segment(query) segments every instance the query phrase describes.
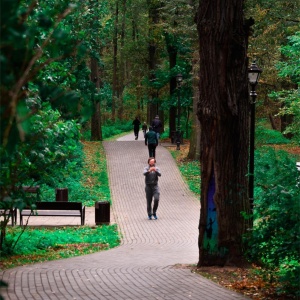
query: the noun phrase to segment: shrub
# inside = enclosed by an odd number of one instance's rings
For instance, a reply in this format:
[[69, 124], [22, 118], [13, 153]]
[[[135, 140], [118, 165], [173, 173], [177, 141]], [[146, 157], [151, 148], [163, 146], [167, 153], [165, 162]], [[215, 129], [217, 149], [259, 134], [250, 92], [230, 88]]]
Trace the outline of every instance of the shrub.
[[300, 209], [299, 205], [300, 193], [299, 185], [300, 173], [296, 167], [296, 160], [287, 153], [283, 151], [277, 151], [268, 147], [262, 147], [255, 155], [256, 162], [255, 177], [256, 184], [255, 193], [254, 224], [253, 229], [246, 239], [247, 249], [247, 253], [251, 260], [259, 261], [270, 269], [277, 271], [274, 274], [283, 284], [285, 291], [295, 293], [295, 288], [298, 284], [299, 277], [300, 241]]

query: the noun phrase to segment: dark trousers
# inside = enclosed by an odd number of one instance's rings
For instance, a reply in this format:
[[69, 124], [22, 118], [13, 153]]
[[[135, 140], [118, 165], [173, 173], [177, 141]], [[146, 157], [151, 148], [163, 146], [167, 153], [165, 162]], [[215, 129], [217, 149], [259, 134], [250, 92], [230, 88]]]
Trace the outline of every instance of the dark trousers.
[[136, 138], [138, 138], [139, 132], [139, 128], [134, 128], [134, 134]]
[[[147, 210], [148, 216], [151, 216], [152, 214], [156, 214], [157, 209], [158, 207], [160, 194], [158, 185], [146, 185], [145, 190], [146, 194], [147, 206]], [[153, 209], [152, 208], [152, 201], [154, 198], [154, 202]]]
[[155, 159], [155, 154], [156, 146], [158, 145], [154, 144], [148, 144], [149, 157], [154, 157]]

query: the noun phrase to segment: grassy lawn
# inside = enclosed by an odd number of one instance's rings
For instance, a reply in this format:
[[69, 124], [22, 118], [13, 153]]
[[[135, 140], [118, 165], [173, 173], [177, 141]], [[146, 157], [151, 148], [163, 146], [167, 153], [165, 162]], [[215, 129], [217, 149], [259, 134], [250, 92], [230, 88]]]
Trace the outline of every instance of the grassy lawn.
[[[37, 228], [27, 227], [24, 233], [21, 227], [8, 228], [6, 239], [6, 243], [1, 253], [0, 270], [38, 262], [83, 255], [112, 248], [120, 244], [120, 238], [116, 224], [112, 225], [107, 225], [91, 227], [85, 226], [56, 227], [48, 228]], [[89, 193], [91, 196], [90, 202], [83, 203], [89, 207], [94, 205], [94, 199], [99, 199], [111, 202], [111, 198], [108, 180], [106, 158], [101, 142], [83, 142], [85, 157], [85, 161], [83, 165], [83, 176], [81, 184]]]

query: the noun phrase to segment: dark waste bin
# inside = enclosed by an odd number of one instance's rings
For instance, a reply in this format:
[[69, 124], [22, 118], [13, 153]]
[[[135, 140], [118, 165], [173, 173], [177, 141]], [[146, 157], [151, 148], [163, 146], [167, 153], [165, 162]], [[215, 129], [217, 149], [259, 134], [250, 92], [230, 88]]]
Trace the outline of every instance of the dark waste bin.
[[68, 201], [68, 188], [56, 188], [56, 201]]
[[95, 221], [96, 225], [107, 224], [111, 223], [110, 222], [110, 202], [106, 201], [99, 201], [95, 203]]

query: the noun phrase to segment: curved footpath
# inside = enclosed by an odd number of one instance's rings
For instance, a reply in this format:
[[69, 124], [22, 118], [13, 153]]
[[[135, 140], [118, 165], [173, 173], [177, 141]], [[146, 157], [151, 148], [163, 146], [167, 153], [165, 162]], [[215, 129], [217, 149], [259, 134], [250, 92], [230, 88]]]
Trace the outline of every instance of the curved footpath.
[[142, 139], [135, 141], [133, 133], [112, 142], [104, 142], [107, 157], [111, 192], [113, 201], [112, 212], [112, 218], [118, 224], [122, 234], [122, 242], [120, 246], [110, 250], [83, 256], [36, 264], [7, 270], [0, 273], [0, 278], [9, 283], [9, 288], [0, 290], [6, 300], [53, 299], [75, 299], [90, 300], [103, 299], [107, 300], [132, 299], [136, 300], [157, 299], [195, 299], [199, 300], [212, 299], [248, 299], [244, 296], [228, 290], [194, 273], [180, 265], [197, 263], [198, 256], [197, 241], [199, 213], [199, 200], [189, 192], [188, 188], [182, 179], [175, 163], [168, 150], [161, 146], [157, 146], [157, 166], [161, 168], [162, 175], [159, 181], [161, 196], [159, 207], [157, 212], [158, 220], [147, 220], [143, 168], [147, 165], [148, 151]]

